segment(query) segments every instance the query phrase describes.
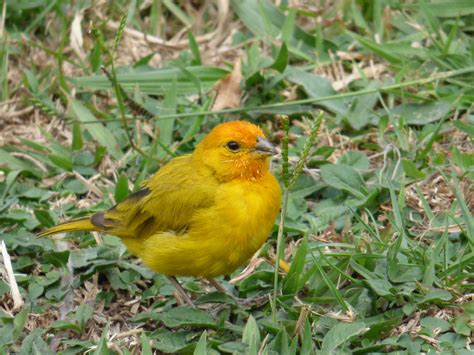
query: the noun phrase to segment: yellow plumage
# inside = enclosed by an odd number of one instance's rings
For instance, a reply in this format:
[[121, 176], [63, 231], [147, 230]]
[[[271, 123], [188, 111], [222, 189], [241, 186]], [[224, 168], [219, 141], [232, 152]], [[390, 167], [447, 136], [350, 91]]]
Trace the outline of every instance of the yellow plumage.
[[265, 139], [262, 131], [255, 125], [241, 120], [222, 124], [213, 129], [191, 154], [173, 159], [148, 180], [140, 190], [107, 211], [61, 224], [44, 231], [41, 235], [82, 230], [103, 232], [120, 237], [131, 253], [141, 258], [146, 265], [153, 270], [169, 276], [196, 276], [208, 278], [230, 273], [245, 263], [268, 238], [280, 206], [281, 194], [279, 184], [269, 170], [269, 158], [273, 149]]

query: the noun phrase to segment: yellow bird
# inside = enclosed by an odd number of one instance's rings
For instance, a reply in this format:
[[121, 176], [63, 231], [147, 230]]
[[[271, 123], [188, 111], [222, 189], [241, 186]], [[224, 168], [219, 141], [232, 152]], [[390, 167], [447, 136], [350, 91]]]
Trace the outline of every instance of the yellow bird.
[[279, 184], [269, 169], [271, 156], [276, 150], [266, 139], [261, 129], [255, 125], [245, 121], [234, 121], [218, 125], [199, 143], [192, 154], [174, 158], [143, 184], [142, 188], [108, 210], [64, 223], [43, 231], [40, 236], [73, 231], [98, 231], [120, 237], [131, 253], [141, 258], [146, 266], [155, 271], [167, 275], [188, 303], [192, 303], [174, 276], [193, 276], [211, 279], [216, 276], [229, 274], [247, 262], [268, 238], [280, 207], [281, 193]]

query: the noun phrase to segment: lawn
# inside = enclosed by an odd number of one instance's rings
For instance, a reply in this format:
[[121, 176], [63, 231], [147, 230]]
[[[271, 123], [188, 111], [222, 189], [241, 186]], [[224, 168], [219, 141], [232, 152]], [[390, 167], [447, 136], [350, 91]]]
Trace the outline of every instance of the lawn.
[[[244, 0], [216, 1], [140, 0], [108, 2], [43, 0], [2, 1], [0, 13], [0, 353], [39, 354], [65, 353], [126, 354], [178, 353], [211, 354], [225, 353], [246, 354], [438, 353], [471, 354], [474, 347], [474, 148], [474, 2], [467, 0], [324, 0], [304, 1]], [[258, 124], [279, 150], [271, 166], [283, 189], [281, 213], [267, 242], [246, 267], [218, 279], [227, 293], [218, 292], [207, 281], [184, 277], [178, 279], [199, 308], [186, 307], [165, 276], [154, 273], [129, 254], [119, 238], [105, 234], [79, 232], [38, 239], [37, 233], [62, 221], [109, 208], [140, 188], [142, 182], [173, 157], [189, 153], [216, 124], [238, 118]]]

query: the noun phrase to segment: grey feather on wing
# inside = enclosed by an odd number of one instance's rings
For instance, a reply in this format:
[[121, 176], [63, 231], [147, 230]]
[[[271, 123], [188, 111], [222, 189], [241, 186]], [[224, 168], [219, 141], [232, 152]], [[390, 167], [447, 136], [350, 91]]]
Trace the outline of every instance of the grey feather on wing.
[[97, 213], [91, 216], [90, 220], [93, 225], [106, 229], [111, 228], [112, 226], [117, 224], [117, 222], [111, 219], [104, 218], [105, 212], [100, 212], [102, 213]]

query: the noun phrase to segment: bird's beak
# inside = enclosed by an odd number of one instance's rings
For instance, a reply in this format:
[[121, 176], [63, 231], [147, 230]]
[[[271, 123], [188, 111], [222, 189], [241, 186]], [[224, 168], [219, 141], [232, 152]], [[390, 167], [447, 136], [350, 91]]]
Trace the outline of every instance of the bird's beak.
[[255, 146], [255, 152], [260, 154], [271, 155], [278, 153], [277, 152], [277, 151], [273, 145], [264, 138], [260, 136], [257, 138], [257, 142]]

